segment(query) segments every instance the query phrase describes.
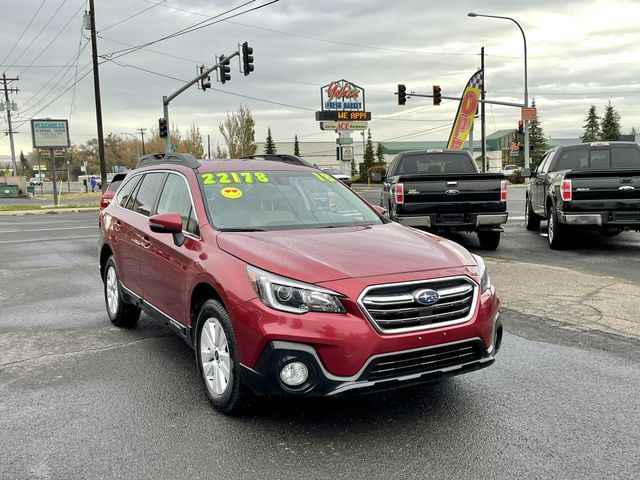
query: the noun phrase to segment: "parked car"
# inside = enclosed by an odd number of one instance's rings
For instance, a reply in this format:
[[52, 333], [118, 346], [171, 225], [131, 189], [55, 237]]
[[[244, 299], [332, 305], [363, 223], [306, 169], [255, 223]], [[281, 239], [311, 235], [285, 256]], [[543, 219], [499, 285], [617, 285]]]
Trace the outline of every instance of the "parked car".
[[505, 166], [502, 171], [505, 177], [508, 177], [515, 174], [515, 173], [520, 171], [520, 167], [516, 166], [518, 165], [508, 164], [510, 165], [505, 165]]
[[341, 171], [336, 168], [322, 168], [323, 171], [331, 175], [346, 185], [350, 187], [352, 185], [352, 181], [350, 176], [342, 173]]
[[605, 236], [614, 236], [625, 230], [640, 231], [640, 145], [632, 142], [595, 142], [556, 147], [545, 153], [531, 177], [526, 193], [525, 222], [527, 230], [538, 230], [542, 219], [548, 220], [548, 242], [551, 249], [559, 249], [567, 246], [568, 237], [571, 231], [588, 229], [600, 231]]
[[147, 155], [127, 177], [105, 211], [100, 230], [100, 265], [108, 316], [116, 326], [134, 327], [142, 310], [163, 321], [195, 349], [196, 364], [210, 402], [221, 412], [230, 412], [242, 407], [250, 393], [299, 397], [322, 396], [396, 388], [436, 380], [491, 366], [503, 338], [499, 302], [483, 260], [455, 243], [392, 222], [331, 176], [317, 169], [264, 160], [233, 160], [201, 163], [187, 154], [170, 154], [162, 158]]
[[108, 183], [105, 191], [102, 195], [100, 199], [99, 205], [101, 210], [108, 206], [125, 177], [126, 177], [127, 173], [117, 173], [113, 174], [107, 174]]
[[29, 180], [29, 185], [32, 186], [39, 186], [43, 185], [43, 181], [41, 177], [35, 176]]
[[392, 161], [383, 184], [380, 205], [388, 210], [391, 219], [405, 225], [437, 232], [468, 231], [477, 233], [481, 247], [485, 249], [496, 249], [499, 244], [503, 224], [507, 222], [506, 197], [506, 181], [504, 175], [500, 174], [479, 173], [477, 166], [469, 152], [460, 150], [428, 150], [402, 152]]

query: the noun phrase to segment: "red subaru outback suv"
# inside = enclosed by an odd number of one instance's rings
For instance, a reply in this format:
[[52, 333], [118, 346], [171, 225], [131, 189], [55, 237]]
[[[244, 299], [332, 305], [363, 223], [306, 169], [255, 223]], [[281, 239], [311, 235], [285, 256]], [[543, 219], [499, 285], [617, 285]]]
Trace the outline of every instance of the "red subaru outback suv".
[[402, 387], [464, 373], [491, 365], [503, 337], [498, 300], [481, 257], [475, 256], [454, 242], [389, 221], [375, 208], [327, 173], [311, 168], [261, 160], [198, 161], [190, 155], [144, 156], [137, 169], [129, 173], [105, 213], [101, 224], [100, 265], [108, 315], [115, 326], [134, 327], [142, 310], [170, 325], [195, 351], [196, 363], [210, 402], [225, 413], [240, 407], [250, 392], [273, 395], [319, 396]]

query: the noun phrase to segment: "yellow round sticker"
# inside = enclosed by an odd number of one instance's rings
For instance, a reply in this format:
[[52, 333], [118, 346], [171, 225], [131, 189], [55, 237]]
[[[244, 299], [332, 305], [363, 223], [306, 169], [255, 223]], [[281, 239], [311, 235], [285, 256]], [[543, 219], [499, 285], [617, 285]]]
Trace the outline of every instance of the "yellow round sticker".
[[243, 193], [240, 189], [233, 187], [227, 187], [225, 188], [224, 188], [220, 191], [221, 195], [227, 198], [232, 199], [236, 199], [241, 197]]

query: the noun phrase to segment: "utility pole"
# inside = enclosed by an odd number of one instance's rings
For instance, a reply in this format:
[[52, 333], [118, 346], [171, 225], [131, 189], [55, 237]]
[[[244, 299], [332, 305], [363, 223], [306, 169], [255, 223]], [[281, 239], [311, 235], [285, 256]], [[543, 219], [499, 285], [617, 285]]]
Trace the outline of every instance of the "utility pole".
[[18, 174], [17, 164], [15, 156], [15, 150], [12, 127], [11, 116], [12, 104], [10, 103], [8, 94], [10, 90], [13, 93], [17, 93], [19, 90], [13, 86], [11, 89], [8, 88], [8, 82], [17, 81], [20, 79], [18, 78], [7, 78], [5, 73], [3, 73], [2, 77], [4, 93], [6, 104], [7, 117], [8, 129], [8, 134], [10, 138], [10, 144], [12, 161], [13, 169], [13, 176]]
[[95, 11], [94, 0], [89, 0], [90, 8], [90, 24], [92, 47], [94, 87], [98, 142], [98, 149], [100, 168], [101, 181], [103, 192], [106, 188], [106, 168], [104, 146], [100, 89], [98, 62], [96, 34], [95, 17]]
[[144, 137], [144, 133], [146, 130], [146, 128], [137, 128], [139, 129], [135, 129], [141, 134], [142, 144], [142, 154], [145, 155], [145, 150]]

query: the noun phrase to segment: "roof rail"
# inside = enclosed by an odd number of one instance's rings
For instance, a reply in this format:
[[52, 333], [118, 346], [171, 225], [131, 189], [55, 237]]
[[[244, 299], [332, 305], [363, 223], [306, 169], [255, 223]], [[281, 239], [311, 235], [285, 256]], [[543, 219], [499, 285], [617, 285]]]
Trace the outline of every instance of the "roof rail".
[[305, 159], [299, 156], [288, 154], [255, 154], [253, 155], [240, 157], [240, 159], [262, 159], [270, 161], [280, 161], [280, 162], [294, 165], [311, 167], [314, 168], [318, 167]]
[[148, 154], [140, 157], [137, 163], [136, 168], [153, 165], [170, 164], [182, 165], [194, 169], [198, 168], [202, 165], [193, 155], [184, 153], [171, 153], [167, 154], [163, 153], [158, 153], [154, 154]]

